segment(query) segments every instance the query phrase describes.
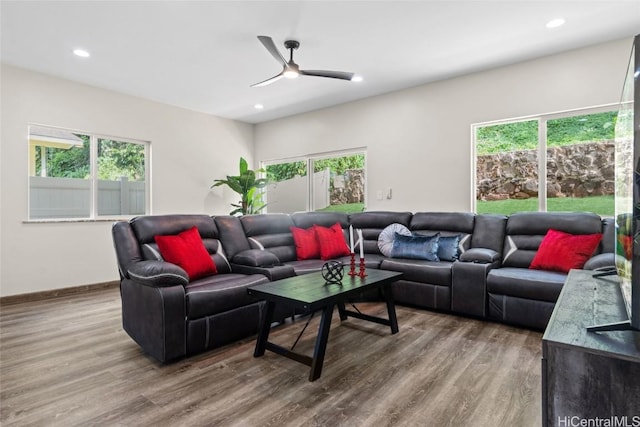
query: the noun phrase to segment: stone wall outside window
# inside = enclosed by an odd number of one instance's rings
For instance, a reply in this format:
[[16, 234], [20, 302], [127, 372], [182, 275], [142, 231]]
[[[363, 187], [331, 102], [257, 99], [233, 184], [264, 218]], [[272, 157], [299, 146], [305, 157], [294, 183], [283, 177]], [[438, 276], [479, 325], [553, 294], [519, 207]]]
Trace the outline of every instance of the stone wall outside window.
[[[613, 141], [583, 143], [558, 147], [547, 148], [547, 197], [583, 197], [605, 195], [613, 195], [615, 190], [614, 186], [615, 142]], [[522, 150], [477, 156], [477, 181], [476, 196], [478, 200], [487, 200], [524, 199], [538, 196], [537, 162], [538, 158], [538, 150]]]

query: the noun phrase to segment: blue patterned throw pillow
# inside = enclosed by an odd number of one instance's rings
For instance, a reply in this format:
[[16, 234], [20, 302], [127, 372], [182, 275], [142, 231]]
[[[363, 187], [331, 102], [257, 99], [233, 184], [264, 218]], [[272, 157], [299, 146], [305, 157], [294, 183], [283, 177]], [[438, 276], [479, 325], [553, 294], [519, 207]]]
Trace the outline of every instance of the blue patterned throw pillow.
[[461, 235], [455, 235], [453, 236], [440, 236], [438, 243], [438, 250], [437, 254], [439, 259], [442, 261], [448, 261], [452, 262], [458, 260], [460, 253], [460, 243]]
[[397, 233], [396, 232], [391, 253], [392, 258], [397, 258], [418, 259], [432, 261], [439, 261], [438, 254], [438, 249], [439, 233], [431, 236], [427, 236], [415, 234], [407, 236]]

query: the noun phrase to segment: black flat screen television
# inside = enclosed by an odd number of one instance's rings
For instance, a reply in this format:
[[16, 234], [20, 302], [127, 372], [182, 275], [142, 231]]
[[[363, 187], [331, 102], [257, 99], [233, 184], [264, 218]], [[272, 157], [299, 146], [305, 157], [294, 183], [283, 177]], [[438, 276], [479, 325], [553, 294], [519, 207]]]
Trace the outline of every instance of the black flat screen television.
[[640, 35], [635, 35], [615, 127], [615, 183], [616, 247], [616, 269], [628, 319], [621, 322], [587, 327], [591, 332], [626, 330], [640, 330]]

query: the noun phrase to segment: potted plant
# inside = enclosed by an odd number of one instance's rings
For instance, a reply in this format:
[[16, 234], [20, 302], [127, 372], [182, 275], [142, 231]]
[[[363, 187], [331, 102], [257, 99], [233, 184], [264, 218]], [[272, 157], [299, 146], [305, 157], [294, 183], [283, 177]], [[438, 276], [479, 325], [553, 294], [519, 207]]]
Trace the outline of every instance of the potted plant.
[[265, 187], [267, 183], [267, 179], [263, 178], [257, 178], [255, 173], [263, 173], [264, 169], [259, 169], [255, 171], [248, 168], [248, 165], [245, 159], [241, 157], [239, 164], [239, 175], [235, 176], [227, 176], [226, 179], [216, 179], [210, 188], [226, 185], [235, 192], [241, 195], [241, 201], [237, 204], [231, 204], [235, 208], [229, 215], [236, 215], [257, 214], [267, 206], [262, 200], [262, 194], [259, 190]]

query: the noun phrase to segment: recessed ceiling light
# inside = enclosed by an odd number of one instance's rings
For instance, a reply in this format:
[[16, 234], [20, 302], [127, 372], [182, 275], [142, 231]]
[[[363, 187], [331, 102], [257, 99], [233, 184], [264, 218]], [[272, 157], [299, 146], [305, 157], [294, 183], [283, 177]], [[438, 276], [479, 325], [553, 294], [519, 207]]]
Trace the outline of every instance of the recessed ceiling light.
[[546, 27], [550, 29], [559, 27], [565, 24], [566, 20], [563, 18], [556, 18], [547, 22]]
[[362, 77], [358, 75], [354, 75], [351, 79], [351, 81], [358, 82], [364, 81]]
[[255, 109], [259, 109], [259, 110], [264, 108], [265, 107], [261, 104], [255, 104], [254, 107]]
[[81, 57], [86, 58], [90, 56], [90, 53], [87, 51], [83, 49], [74, 49], [73, 52], [75, 55]]

